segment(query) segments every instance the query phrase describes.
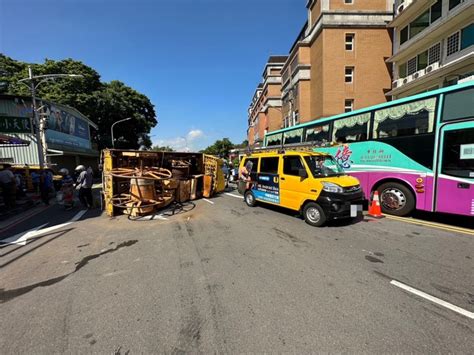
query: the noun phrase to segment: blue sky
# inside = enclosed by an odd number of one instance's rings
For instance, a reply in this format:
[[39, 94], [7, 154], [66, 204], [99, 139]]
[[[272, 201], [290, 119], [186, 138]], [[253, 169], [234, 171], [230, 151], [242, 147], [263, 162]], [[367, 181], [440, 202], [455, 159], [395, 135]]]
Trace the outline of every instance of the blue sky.
[[272, 54], [286, 54], [302, 27], [306, 17], [305, 0], [10, 0], [0, 0], [0, 52], [19, 60], [30, 62], [41, 62], [46, 58], [58, 60], [69, 57], [82, 61], [100, 72], [103, 81], [120, 80], [148, 96], [155, 106], [159, 123], [151, 132], [154, 143], [173, 145], [178, 148], [200, 149], [223, 137], [228, 137], [237, 144], [246, 138], [247, 109], [256, 86], [260, 79], [266, 59]]

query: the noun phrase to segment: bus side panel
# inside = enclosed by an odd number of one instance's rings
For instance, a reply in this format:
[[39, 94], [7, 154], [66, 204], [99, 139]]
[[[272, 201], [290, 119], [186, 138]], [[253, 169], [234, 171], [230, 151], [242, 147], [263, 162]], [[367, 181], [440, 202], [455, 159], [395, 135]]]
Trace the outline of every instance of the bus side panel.
[[383, 179], [396, 180], [409, 186], [416, 196], [416, 209], [431, 211], [432, 207], [433, 191], [433, 176], [431, 170], [414, 161], [392, 146], [381, 142], [369, 141], [367, 142], [350, 143], [326, 148], [315, 148], [314, 151], [325, 152], [334, 156], [347, 173], [359, 179], [366, 198], [370, 201], [371, 193], [377, 184], [382, 182]]

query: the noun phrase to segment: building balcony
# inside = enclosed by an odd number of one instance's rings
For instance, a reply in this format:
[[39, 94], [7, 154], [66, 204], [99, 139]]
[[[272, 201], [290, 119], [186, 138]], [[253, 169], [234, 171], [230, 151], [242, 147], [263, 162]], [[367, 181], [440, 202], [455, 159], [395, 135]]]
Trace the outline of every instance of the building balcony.
[[389, 25], [389, 27], [397, 27], [397, 26], [413, 16], [420, 13], [422, 8], [427, 5], [427, 1], [413, 0], [396, 0], [394, 7], [394, 17], [393, 21]]
[[442, 62], [436, 62], [428, 66], [424, 69], [418, 71], [404, 78], [397, 79], [392, 82], [392, 90], [386, 94], [387, 96], [397, 95], [403, 92], [424, 84], [434, 79], [446, 77], [455, 71], [462, 68], [474, 64], [474, 52], [471, 46], [449, 57]]
[[[413, 53], [417, 52], [433, 43], [442, 39], [456, 30], [468, 25], [472, 22], [472, 15], [474, 7], [474, 1], [467, 1], [450, 10], [447, 15], [443, 16], [419, 33], [401, 45], [395, 47], [393, 56], [386, 60], [389, 62], [396, 62], [404, 59], [408, 59]], [[400, 27], [408, 24], [408, 21], [397, 21], [397, 23], [394, 21], [388, 25], [391, 27]], [[415, 0], [410, 6], [420, 3], [427, 5], [424, 2]]]

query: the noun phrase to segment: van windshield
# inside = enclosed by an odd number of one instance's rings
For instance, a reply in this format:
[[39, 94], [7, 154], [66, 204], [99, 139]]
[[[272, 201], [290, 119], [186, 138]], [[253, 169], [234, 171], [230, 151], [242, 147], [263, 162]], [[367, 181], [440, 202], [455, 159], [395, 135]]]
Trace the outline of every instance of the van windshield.
[[329, 156], [306, 156], [305, 160], [309, 167], [314, 177], [320, 177], [337, 176], [344, 175], [344, 171], [340, 165], [336, 161], [333, 157]]

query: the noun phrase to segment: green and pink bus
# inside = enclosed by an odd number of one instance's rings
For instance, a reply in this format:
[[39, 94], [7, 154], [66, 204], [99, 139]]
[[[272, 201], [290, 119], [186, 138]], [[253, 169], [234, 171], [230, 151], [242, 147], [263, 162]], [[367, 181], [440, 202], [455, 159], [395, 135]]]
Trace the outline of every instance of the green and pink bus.
[[376, 189], [379, 193], [383, 212], [394, 215], [403, 216], [410, 214], [414, 209], [426, 211], [447, 213], [474, 217], [474, 80], [464, 83], [404, 98], [378, 105], [278, 130], [265, 134], [264, 147], [287, 148], [310, 145], [315, 151], [321, 151], [331, 153], [347, 173], [358, 178], [368, 201]]

